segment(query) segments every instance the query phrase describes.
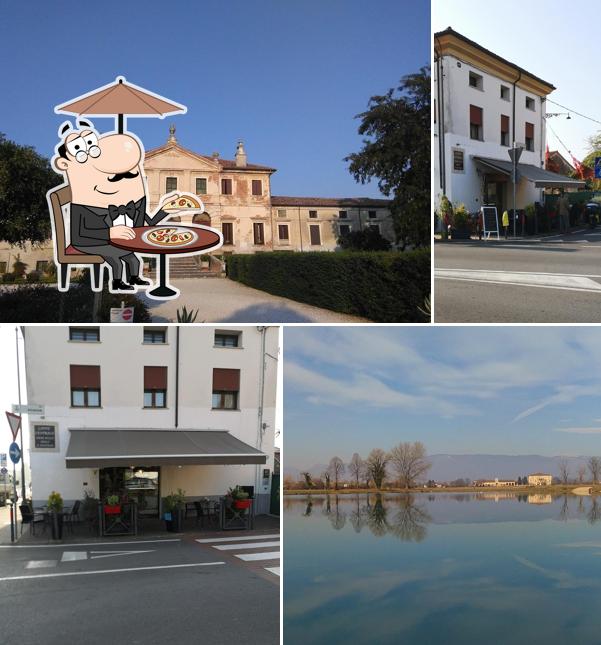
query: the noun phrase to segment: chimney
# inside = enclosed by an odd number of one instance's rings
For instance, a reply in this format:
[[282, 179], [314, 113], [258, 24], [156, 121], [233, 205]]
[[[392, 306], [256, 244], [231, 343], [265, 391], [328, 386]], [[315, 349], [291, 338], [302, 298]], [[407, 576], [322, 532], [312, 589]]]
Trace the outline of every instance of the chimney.
[[243, 142], [239, 139], [235, 156], [235, 162], [237, 167], [247, 167], [247, 158], [246, 153], [244, 149]]
[[168, 143], [177, 143], [177, 140], [175, 136], [175, 129], [176, 131], [175, 125], [171, 124], [169, 128], [169, 134]]

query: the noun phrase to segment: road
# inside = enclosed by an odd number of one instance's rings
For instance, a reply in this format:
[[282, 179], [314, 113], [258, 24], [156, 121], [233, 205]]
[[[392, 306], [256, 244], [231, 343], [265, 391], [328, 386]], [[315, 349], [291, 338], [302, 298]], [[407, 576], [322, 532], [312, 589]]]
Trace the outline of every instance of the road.
[[[182, 539], [111, 541], [39, 546], [0, 546], [0, 619], [3, 643], [17, 642], [21, 645], [79, 643], [88, 645], [127, 644], [157, 645], [172, 642], [184, 645], [195, 643], [217, 644], [238, 642], [274, 645], [279, 642], [279, 568], [268, 565], [279, 564], [279, 536], [255, 534], [225, 541], [199, 542], [191, 537]], [[234, 546], [229, 550], [217, 550], [214, 543]], [[243, 554], [257, 554], [254, 560], [240, 559]]]
[[601, 229], [576, 231], [570, 235], [510, 241], [472, 241], [435, 244], [435, 260], [434, 313], [436, 322], [543, 323], [547, 322], [568, 323], [590, 323], [601, 322]]

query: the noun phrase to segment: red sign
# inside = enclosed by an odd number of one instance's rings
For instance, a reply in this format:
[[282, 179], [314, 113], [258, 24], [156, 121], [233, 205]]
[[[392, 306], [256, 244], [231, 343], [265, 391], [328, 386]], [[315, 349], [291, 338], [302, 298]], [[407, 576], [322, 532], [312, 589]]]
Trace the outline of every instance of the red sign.
[[110, 322], [112, 323], [133, 322], [134, 318], [134, 307], [124, 307], [122, 308], [110, 308]]
[[7, 411], [6, 414], [10, 428], [13, 436], [13, 440], [16, 441], [17, 435], [21, 426], [21, 416], [12, 413]]

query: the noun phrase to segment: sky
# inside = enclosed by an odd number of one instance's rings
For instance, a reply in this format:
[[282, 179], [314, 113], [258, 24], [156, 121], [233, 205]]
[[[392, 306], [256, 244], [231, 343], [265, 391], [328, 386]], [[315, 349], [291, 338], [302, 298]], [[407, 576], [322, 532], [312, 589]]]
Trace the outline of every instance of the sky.
[[[483, 2], [479, 0], [432, 0], [432, 25], [435, 32], [450, 27], [488, 49], [553, 84], [557, 89], [549, 95], [549, 99], [601, 122], [599, 94], [596, 84], [597, 68], [595, 56], [595, 44], [598, 40], [601, 15], [601, 3], [576, 0], [567, 3], [563, 0], [505, 0], [501, 3]], [[572, 111], [570, 121], [564, 115], [548, 118], [548, 124], [577, 159], [582, 160], [589, 151], [587, 139], [601, 130], [601, 124], [576, 116]], [[549, 149], [558, 149], [563, 156], [568, 156], [566, 150], [548, 128]], [[562, 108], [549, 102], [547, 112], [567, 112]]]
[[[430, 62], [430, 3], [423, 0], [377, 0], [367, 3], [356, 0], [243, 1], [239, 0], [190, 2], [182, 0], [85, 3], [65, 0], [50, 3], [39, 1], [4, 4], [0, 26], [0, 59], [5, 61], [0, 72], [0, 131], [19, 143], [34, 146], [42, 155], [51, 156], [57, 143], [57, 129], [66, 116], [53, 114], [53, 107], [123, 76], [129, 81], [188, 107], [188, 114], [156, 119], [130, 119], [129, 128], [141, 138], [147, 150], [165, 144], [170, 123], [175, 123], [180, 144], [204, 155], [217, 150], [223, 158], [233, 159], [238, 138], [244, 141], [249, 162], [278, 168], [272, 179], [273, 194], [307, 196], [380, 196], [376, 182], [357, 186], [342, 158], [362, 147], [355, 116], [366, 109], [370, 97], [397, 85], [402, 76], [413, 73]], [[101, 132], [114, 127], [104, 118], [93, 122]]]
[[402, 441], [423, 441], [429, 454], [476, 454], [570, 456], [601, 455], [601, 328], [568, 326], [522, 327], [467, 326], [325, 327], [285, 327], [284, 338], [284, 466], [302, 469], [325, 463], [335, 454], [347, 463], [355, 451], [365, 458], [373, 447], [388, 450]]

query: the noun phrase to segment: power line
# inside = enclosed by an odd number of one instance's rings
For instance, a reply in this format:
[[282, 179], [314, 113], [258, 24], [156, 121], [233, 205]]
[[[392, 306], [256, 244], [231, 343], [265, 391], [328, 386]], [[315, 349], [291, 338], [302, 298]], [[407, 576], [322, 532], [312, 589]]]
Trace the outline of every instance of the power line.
[[581, 117], [601, 125], [601, 121], [585, 115], [558, 103], [547, 98], [547, 101], [564, 109], [571, 113], [575, 114]]
[[571, 156], [571, 152], [559, 137], [557, 134], [550, 125], [551, 124], [547, 123], [547, 127], [548, 127], [559, 142], [565, 149], [568, 152]]

